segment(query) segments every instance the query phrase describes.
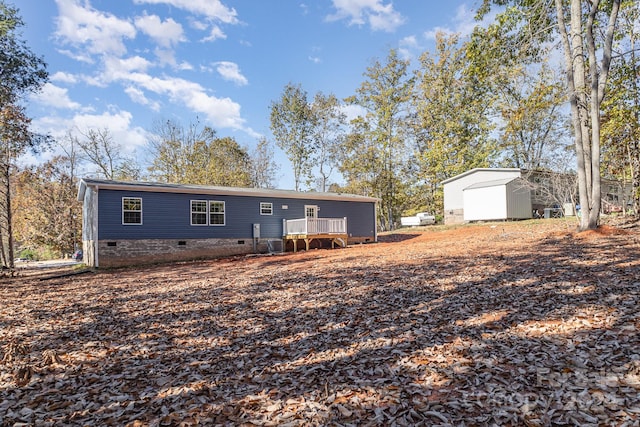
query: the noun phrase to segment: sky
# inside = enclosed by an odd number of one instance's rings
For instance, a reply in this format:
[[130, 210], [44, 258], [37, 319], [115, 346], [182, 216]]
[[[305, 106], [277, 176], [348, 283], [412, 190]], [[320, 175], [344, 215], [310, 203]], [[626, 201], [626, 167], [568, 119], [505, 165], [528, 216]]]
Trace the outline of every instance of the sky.
[[[240, 145], [252, 150], [262, 136], [275, 143], [269, 127], [270, 104], [279, 99], [287, 83], [299, 84], [311, 97], [320, 91], [342, 98], [352, 95], [364, 80], [363, 74], [376, 58], [383, 62], [391, 48], [397, 49], [403, 58], [415, 60], [425, 50], [432, 50], [437, 30], [468, 34], [476, 24], [473, 17], [480, 0], [293, 0], [4, 0], [18, 8], [25, 24], [22, 35], [33, 52], [44, 57], [50, 79], [41, 92], [27, 99], [28, 112], [33, 121], [33, 130], [61, 139], [70, 131], [77, 135], [90, 129], [108, 129], [125, 153], [145, 165], [150, 159], [147, 144], [155, 122], [171, 119], [185, 126], [197, 121], [216, 130], [220, 137], [232, 136]], [[294, 189], [293, 175], [285, 154], [276, 148], [275, 160], [280, 166], [276, 188]], [[53, 153], [49, 153], [24, 161], [37, 163]]]

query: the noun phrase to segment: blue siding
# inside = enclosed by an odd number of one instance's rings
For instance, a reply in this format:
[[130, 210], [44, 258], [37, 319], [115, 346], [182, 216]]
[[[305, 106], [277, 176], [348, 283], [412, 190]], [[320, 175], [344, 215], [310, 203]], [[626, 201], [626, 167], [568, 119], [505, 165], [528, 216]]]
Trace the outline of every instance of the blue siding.
[[[347, 218], [348, 235], [355, 237], [373, 237], [375, 228], [375, 204], [371, 202], [300, 199], [266, 197], [171, 193], [99, 189], [98, 216], [99, 220], [98, 235], [99, 240], [120, 239], [155, 239], [223, 238], [252, 239], [252, 224], [260, 224], [262, 238], [282, 238], [282, 220], [305, 218], [304, 205], [315, 205], [319, 207], [318, 218]], [[190, 200], [212, 200], [225, 201], [226, 226], [190, 226]], [[142, 225], [122, 225], [122, 197], [142, 197]], [[273, 203], [273, 215], [260, 215], [260, 202]], [[289, 209], [283, 209], [284, 204]]]

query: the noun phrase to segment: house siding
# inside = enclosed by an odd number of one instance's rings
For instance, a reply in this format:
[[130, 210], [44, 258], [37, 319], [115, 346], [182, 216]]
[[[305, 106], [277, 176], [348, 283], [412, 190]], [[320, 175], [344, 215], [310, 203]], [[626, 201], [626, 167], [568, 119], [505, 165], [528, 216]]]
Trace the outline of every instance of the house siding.
[[[183, 186], [174, 184], [130, 183], [101, 180], [81, 180], [78, 197], [83, 203], [83, 247], [85, 254], [84, 260], [87, 265], [108, 267], [156, 262], [209, 258], [258, 252], [265, 252], [271, 247], [282, 247], [283, 220], [305, 218], [305, 206], [312, 205], [318, 206], [318, 218], [347, 218], [347, 243], [373, 242], [377, 240], [375, 211], [377, 199], [366, 197], [328, 193], [303, 193], [284, 190], [270, 190], [218, 187]], [[220, 201], [225, 203], [225, 225], [191, 225], [191, 204], [192, 200]], [[123, 224], [123, 198], [140, 198], [142, 202], [141, 224]], [[273, 212], [269, 215], [261, 215], [261, 203], [271, 203]], [[260, 238], [254, 238], [254, 224], [260, 225]], [[318, 247], [319, 242], [315, 242], [313, 247]]]
[[[282, 238], [282, 219], [305, 218], [304, 205], [317, 205], [319, 209], [318, 215], [322, 218], [338, 218], [347, 217], [348, 235], [356, 237], [375, 236], [374, 202], [361, 202], [263, 197], [201, 194], [159, 193], [150, 192], [100, 189], [98, 193], [98, 215], [100, 219], [98, 227], [98, 240], [113, 239], [199, 239], [208, 238], [231, 239], [249, 239], [253, 237], [252, 224], [260, 224], [261, 238]], [[217, 226], [200, 225], [196, 226], [190, 224], [190, 200], [213, 200], [225, 202], [225, 225]], [[142, 225], [122, 225], [122, 197], [140, 197], [142, 201]], [[260, 215], [260, 202], [273, 203], [273, 215]]]

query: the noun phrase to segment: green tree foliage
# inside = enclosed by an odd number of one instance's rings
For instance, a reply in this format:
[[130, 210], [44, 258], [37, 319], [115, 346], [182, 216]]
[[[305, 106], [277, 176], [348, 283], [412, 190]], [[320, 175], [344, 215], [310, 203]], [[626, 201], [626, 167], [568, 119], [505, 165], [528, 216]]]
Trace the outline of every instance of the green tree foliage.
[[342, 160], [341, 171], [349, 189], [353, 189], [360, 193], [380, 198], [378, 218], [382, 229], [393, 229], [399, 220], [405, 202], [406, 188], [411, 184], [406, 180], [412, 175], [407, 172], [409, 162], [407, 141], [409, 134], [408, 120], [413, 79], [408, 73], [409, 61], [399, 59], [397, 51], [391, 49], [384, 64], [376, 59], [364, 74], [366, 79], [356, 91], [355, 95], [346, 99], [348, 103], [358, 106], [364, 110], [364, 114], [351, 121], [351, 131], [346, 140]]
[[76, 161], [72, 156], [65, 154], [56, 157], [38, 167], [25, 169], [16, 174], [15, 179], [14, 215], [16, 239], [22, 246], [40, 253], [52, 253], [58, 256], [71, 254], [77, 248], [81, 238], [81, 228], [82, 208], [81, 203], [76, 200], [77, 192], [77, 179], [75, 175]]
[[24, 113], [24, 108], [11, 104], [5, 104], [0, 111], [0, 138], [2, 151], [0, 155], [0, 258], [3, 266], [13, 268], [13, 230], [12, 207], [12, 193], [11, 184], [12, 173], [15, 168], [15, 160], [25, 149], [30, 144], [32, 137], [29, 127], [30, 121]]
[[329, 180], [334, 170], [337, 165], [340, 152], [343, 143], [346, 121], [346, 115], [342, 112], [339, 100], [332, 94], [326, 95], [321, 92], [317, 92], [314, 98], [312, 106], [312, 112], [314, 117], [313, 124], [313, 131], [312, 140], [315, 147], [313, 159], [318, 172], [318, 190], [325, 192], [330, 184]]
[[[498, 16], [497, 23], [486, 30], [484, 41], [477, 45], [475, 51], [490, 57], [500, 57], [508, 61], [517, 58], [521, 61], [540, 58], [540, 46], [557, 36], [562, 47], [566, 79], [566, 86], [569, 98], [577, 164], [579, 195], [582, 212], [580, 229], [589, 229], [597, 227], [599, 219], [601, 199], [600, 161], [601, 157], [601, 109], [612, 58], [612, 47], [621, 0], [559, 0], [549, 1], [527, 0], [484, 0], [479, 15], [487, 13], [492, 5], [507, 6]], [[504, 39], [513, 40], [515, 43], [505, 43]], [[494, 44], [501, 49], [493, 49]]]
[[206, 146], [202, 145], [201, 150], [202, 158], [206, 158], [207, 164], [202, 167], [208, 170], [208, 176], [205, 177], [206, 181], [212, 184], [225, 186], [248, 187], [254, 187], [255, 183], [253, 179], [251, 160], [250, 156], [247, 150], [243, 148], [231, 137], [215, 138], [213, 145]]
[[249, 153], [231, 137], [218, 138], [214, 129], [206, 126], [201, 128], [198, 123], [192, 123], [186, 128], [175, 122], [169, 120], [156, 123], [154, 132], [156, 136], [151, 142], [151, 146], [153, 158], [149, 171], [152, 177], [160, 181], [165, 182], [244, 187], [254, 187], [254, 176]]
[[315, 146], [313, 142], [314, 116], [311, 105], [308, 100], [308, 93], [299, 85], [290, 83], [285, 86], [280, 99], [276, 102], [272, 102], [270, 108], [270, 126], [278, 147], [284, 151], [292, 165], [294, 178], [294, 185], [296, 192], [301, 189], [302, 180], [311, 176]]
[[640, 72], [640, 55], [638, 51], [640, 47], [640, 30], [637, 25], [640, 20], [640, 4], [633, 1], [625, 1], [622, 5], [619, 23], [619, 38], [614, 46], [616, 61], [612, 66], [609, 84], [608, 96], [603, 102], [603, 124], [602, 128], [603, 140], [603, 171], [608, 175], [620, 179], [623, 183], [631, 181], [633, 189], [632, 196], [635, 215], [640, 214]]
[[13, 268], [13, 238], [11, 196], [11, 174], [15, 160], [29, 148], [35, 149], [42, 140], [29, 131], [29, 120], [20, 104], [21, 99], [25, 94], [39, 90], [48, 78], [44, 61], [30, 50], [25, 41], [21, 39], [19, 31], [24, 24], [16, 9], [7, 5], [4, 1], [0, 1], [0, 145], [0, 257], [4, 266]]
[[47, 80], [48, 76], [43, 59], [34, 54], [21, 37], [20, 28], [25, 25], [19, 14], [19, 10], [8, 5], [4, 1], [0, 1], [0, 107], [4, 108], [8, 105], [17, 103], [24, 94], [38, 90]]
[[465, 46], [459, 44], [459, 36], [440, 33], [436, 37], [436, 49], [434, 53], [424, 52], [420, 58], [420, 66], [416, 72], [416, 82], [412, 101], [415, 114], [412, 122], [419, 176], [423, 183], [423, 188], [430, 196], [430, 210], [439, 211], [442, 207], [442, 198], [439, 182], [475, 167], [489, 167], [496, 154], [496, 144], [490, 137], [493, 126], [490, 119], [492, 99], [486, 88], [486, 84], [468, 70], [470, 63], [467, 58]]
[[571, 158], [572, 147], [570, 143], [570, 124], [562, 109], [566, 101], [565, 86], [544, 62], [535, 76], [523, 66], [512, 66], [508, 72], [511, 77], [501, 82], [497, 89], [497, 107], [502, 123], [500, 143], [504, 166], [535, 170], [545, 169], [561, 171], [566, 169], [565, 159]]

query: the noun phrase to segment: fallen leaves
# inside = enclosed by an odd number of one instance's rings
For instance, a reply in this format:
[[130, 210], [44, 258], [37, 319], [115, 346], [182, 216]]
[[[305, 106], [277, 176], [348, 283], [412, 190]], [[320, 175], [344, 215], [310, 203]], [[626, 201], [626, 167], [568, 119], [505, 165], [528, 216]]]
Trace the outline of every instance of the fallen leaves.
[[0, 282], [0, 425], [127, 425], [131, 426], [198, 425], [296, 426], [319, 425], [637, 425], [640, 419], [640, 314], [640, 255], [634, 231], [581, 234], [577, 240], [567, 234], [564, 223], [548, 221], [539, 226], [528, 222], [432, 231], [388, 238], [386, 243], [268, 257], [239, 258], [109, 271], [39, 280], [26, 276]]

